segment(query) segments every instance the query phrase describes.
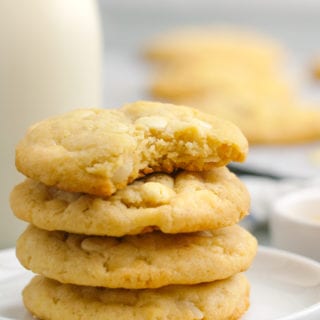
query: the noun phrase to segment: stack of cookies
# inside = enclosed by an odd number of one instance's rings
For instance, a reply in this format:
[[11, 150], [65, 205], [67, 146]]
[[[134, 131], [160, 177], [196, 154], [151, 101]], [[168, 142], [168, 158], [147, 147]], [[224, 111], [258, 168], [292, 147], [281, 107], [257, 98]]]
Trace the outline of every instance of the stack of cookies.
[[246, 188], [225, 166], [229, 161], [243, 161], [247, 152], [247, 141], [237, 127], [230, 123], [187, 107], [148, 102], [136, 102], [115, 110], [90, 109], [78, 110], [40, 122], [31, 127], [16, 149], [16, 164], [18, 169], [29, 178], [15, 187], [11, 195], [11, 205], [15, 216], [31, 224], [17, 241], [17, 256], [23, 266], [38, 274], [23, 291], [24, 304], [31, 313], [40, 319], [96, 320], [103, 319], [239, 319], [249, 306], [249, 285], [243, 273], [250, 265], [255, 255], [257, 246], [255, 238], [235, 223], [248, 214], [249, 198]]

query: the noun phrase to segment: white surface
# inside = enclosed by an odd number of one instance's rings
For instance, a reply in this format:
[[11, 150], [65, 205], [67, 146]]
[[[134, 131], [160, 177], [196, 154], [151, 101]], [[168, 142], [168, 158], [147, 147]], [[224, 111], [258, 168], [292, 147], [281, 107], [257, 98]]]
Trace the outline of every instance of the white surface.
[[307, 256], [316, 260], [320, 261], [320, 250], [319, 246], [320, 242], [320, 187], [315, 188], [301, 188], [284, 196], [279, 198], [273, 205], [270, 222], [271, 232], [271, 240], [274, 246], [283, 249], [289, 250]]
[[319, 48], [317, 41], [319, 35], [320, 19], [320, 3], [316, 0], [236, 0], [191, 0], [187, 1], [177, 0], [152, 1], [142, 0], [131, 1], [125, 0], [98, 0], [101, 5], [106, 43], [118, 48], [124, 48], [128, 50], [138, 50], [141, 45], [158, 33], [183, 25], [230, 24], [254, 28], [277, 38], [287, 46], [299, 55], [312, 56]]
[[[258, 254], [251, 269], [247, 273], [252, 286], [251, 297], [251, 307], [247, 314], [243, 317], [243, 320], [320, 320], [320, 264], [299, 256], [276, 250], [260, 247]], [[32, 320], [32, 317], [25, 311], [21, 301], [21, 290], [33, 275], [30, 272], [24, 271], [16, 259], [13, 248], [5, 251], [0, 252], [0, 320], [8, 319], [17, 320]]]
[[261, 247], [252, 267], [247, 273], [249, 279], [252, 287], [251, 292], [251, 307], [248, 312], [243, 318], [243, 320], [276, 320], [320, 320], [320, 264], [306, 258], [283, 251]]
[[251, 202], [250, 215], [242, 222], [249, 222], [249, 225], [245, 224], [250, 230], [254, 230], [257, 227], [264, 225], [269, 221], [270, 215], [273, 210], [273, 205], [278, 199], [282, 198], [288, 194], [302, 189], [311, 188], [315, 188], [320, 186], [320, 175], [311, 179], [303, 179], [299, 178], [291, 179], [283, 179], [279, 180], [261, 177], [258, 176], [242, 175], [241, 179], [245, 184], [250, 192]]
[[320, 151], [320, 142], [306, 144], [296, 145], [264, 146], [251, 146], [250, 148], [248, 157], [245, 163], [241, 164], [233, 163], [235, 167], [251, 170], [258, 172], [289, 178], [312, 178], [316, 176], [320, 176], [320, 161], [319, 157]]

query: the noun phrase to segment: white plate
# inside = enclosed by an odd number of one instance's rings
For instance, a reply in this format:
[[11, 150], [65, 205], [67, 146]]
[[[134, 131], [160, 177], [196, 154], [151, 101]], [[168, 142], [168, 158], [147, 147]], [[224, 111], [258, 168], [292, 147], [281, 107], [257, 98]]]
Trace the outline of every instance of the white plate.
[[[243, 320], [320, 320], [320, 264], [302, 257], [282, 251], [263, 247], [260, 247], [256, 258], [252, 267], [247, 273], [252, 286], [251, 295], [251, 306], [248, 312], [243, 318]], [[25, 310], [21, 301], [21, 290], [30, 279], [33, 274], [22, 269], [16, 259], [13, 248], [0, 252], [0, 320], [30, 320], [34, 319]]]
[[314, 261], [298, 255], [279, 250], [264, 247], [260, 247], [256, 258], [251, 268], [247, 273], [251, 286], [251, 307], [242, 320], [320, 320], [320, 264]]

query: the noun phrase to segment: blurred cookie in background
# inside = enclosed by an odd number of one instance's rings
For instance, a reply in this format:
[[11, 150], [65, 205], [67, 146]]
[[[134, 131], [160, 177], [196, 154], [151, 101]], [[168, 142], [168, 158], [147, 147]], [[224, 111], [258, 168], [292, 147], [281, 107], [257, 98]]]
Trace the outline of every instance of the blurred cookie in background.
[[289, 76], [287, 68], [290, 59], [289, 55], [281, 45], [265, 36], [251, 31], [239, 30], [235, 28], [216, 27], [204, 28], [199, 28], [179, 30], [153, 40], [146, 50], [146, 57], [153, 62], [155, 68], [154, 77], [148, 90], [153, 97], [178, 104], [189, 105], [211, 114], [230, 120], [239, 126], [251, 144], [286, 144], [303, 143], [320, 139], [320, 109], [315, 106], [301, 100], [299, 96], [298, 76]]
[[313, 105], [302, 102], [294, 101], [290, 103], [284, 99], [269, 99], [255, 97], [244, 94], [240, 96], [233, 95], [220, 95], [211, 95], [201, 96], [183, 102], [186, 104], [196, 107], [205, 112], [210, 113], [235, 123], [242, 131], [247, 138], [250, 144], [291, 144], [308, 142], [320, 139], [320, 109]]
[[219, 26], [211, 26], [209, 27], [185, 27], [154, 38], [145, 49], [145, 56], [150, 60], [157, 63], [168, 64], [192, 63], [196, 60], [208, 59], [224, 61], [224, 60], [241, 62], [252, 68], [260, 68], [264, 69], [280, 62], [286, 54], [284, 48], [273, 40], [262, 36], [253, 31], [245, 30], [241, 30], [237, 27]]
[[237, 64], [234, 61], [230, 64], [227, 60], [222, 63], [215, 61], [195, 61], [190, 64], [163, 68], [157, 71], [150, 86], [150, 91], [153, 97], [169, 101], [180, 102], [176, 99], [182, 99], [213, 94], [239, 97], [241, 100], [243, 96], [249, 95], [259, 99], [264, 98], [276, 98], [290, 100], [294, 94], [294, 86], [277, 71], [274, 69], [259, 70], [243, 65], [240, 60]]

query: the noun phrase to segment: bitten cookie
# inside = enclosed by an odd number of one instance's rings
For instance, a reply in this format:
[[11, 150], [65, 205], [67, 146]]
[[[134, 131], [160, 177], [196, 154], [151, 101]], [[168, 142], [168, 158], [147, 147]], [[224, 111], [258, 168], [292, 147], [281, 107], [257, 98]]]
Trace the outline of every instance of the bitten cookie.
[[202, 172], [189, 172], [185, 171], [172, 175], [160, 173], [149, 175], [132, 183], [113, 195], [105, 198], [79, 193], [64, 192], [60, 190], [29, 179], [15, 187], [11, 195], [11, 207], [17, 217], [33, 224], [42, 229], [51, 231], [60, 230], [75, 233], [97, 235], [122, 236], [128, 234], [137, 234], [158, 229], [165, 233], [172, 233], [191, 232], [219, 228], [235, 224], [248, 213], [250, 201], [247, 189], [239, 179], [225, 167]]
[[133, 320], [150, 319], [166, 320], [170, 319], [179, 320], [211, 319], [218, 320], [234, 320], [239, 319], [249, 306], [249, 284], [243, 274], [238, 274], [228, 279], [209, 283], [190, 286], [168, 286], [163, 288], [151, 290], [135, 290], [113, 289], [86, 287], [63, 284], [37, 275], [23, 291], [23, 297], [26, 308], [30, 310], [32, 314], [41, 319], [58, 320], [62, 319], [75, 320], [100, 320], [104, 319], [113, 320]]
[[125, 106], [117, 110], [90, 109], [84, 110], [78, 110], [40, 122], [31, 127], [16, 148], [16, 165], [19, 171], [31, 178], [50, 186], [55, 186], [62, 190], [107, 196], [124, 187], [137, 178], [150, 173], [158, 171], [169, 173], [179, 168], [191, 171], [198, 171], [207, 170], [215, 166], [222, 166], [231, 161], [244, 161], [248, 147], [246, 139], [238, 128], [230, 123], [187, 107], [148, 102], [137, 102]]
[[16, 254], [22, 265], [28, 269], [63, 283], [70, 283], [80, 285], [135, 289], [144, 288], [155, 288], [171, 284], [193, 284], [223, 279], [245, 270], [249, 267], [256, 253], [257, 245], [256, 238], [239, 226], [235, 225], [213, 231], [171, 235], [158, 232], [148, 233], [136, 236], [127, 236], [120, 238], [87, 236], [70, 234], [56, 231], [48, 232], [30, 225], [17, 241]]

